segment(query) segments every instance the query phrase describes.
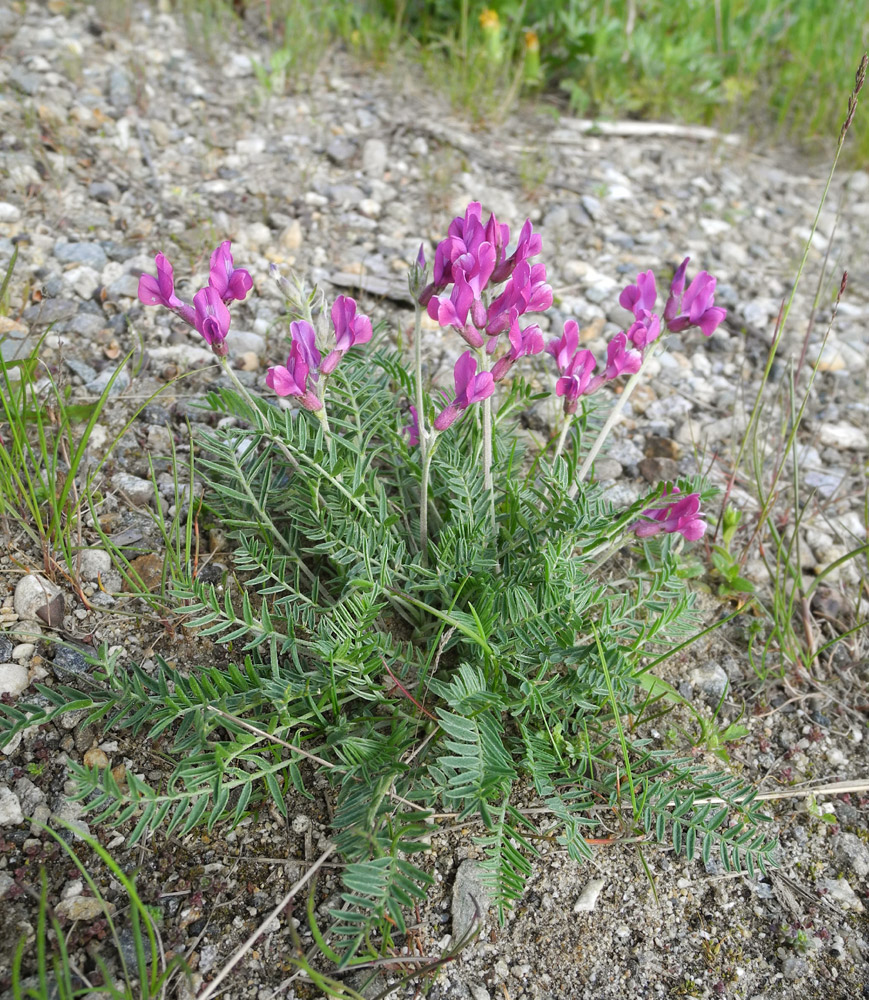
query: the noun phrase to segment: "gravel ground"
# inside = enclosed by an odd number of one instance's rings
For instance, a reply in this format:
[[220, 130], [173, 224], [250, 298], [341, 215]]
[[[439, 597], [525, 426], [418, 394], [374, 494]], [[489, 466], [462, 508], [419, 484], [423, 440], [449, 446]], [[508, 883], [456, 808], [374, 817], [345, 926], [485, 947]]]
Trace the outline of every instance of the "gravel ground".
[[[254, 274], [255, 294], [235, 309], [231, 343], [240, 377], [261, 388], [266, 365], [283, 359], [282, 300], [268, 276], [271, 262], [324, 286], [329, 294], [352, 290], [371, 316], [405, 328], [411, 319], [404, 277], [422, 238], [430, 255], [450, 219], [474, 198], [516, 227], [529, 215], [541, 233], [556, 304], [541, 322], [558, 334], [566, 317], [579, 320], [584, 344], [599, 353], [626, 316], [617, 303], [620, 288], [649, 266], [665, 278], [685, 255], [720, 279], [715, 298], [730, 314], [712, 338], [673, 336], [651, 379], [635, 393], [598, 473], [624, 503], [660, 480], [703, 471], [722, 484], [761, 371], [781, 299], [789, 291], [826, 174], [793, 154], [703, 137], [588, 135], [571, 118], [531, 108], [499, 127], [471, 129], [404, 68], [378, 75], [331, 51], [297, 92], [266, 95], [253, 76], [256, 36], [195, 38], [175, 18], [146, 5], [0, 2], [0, 270], [19, 247], [8, 308], [0, 318], [3, 358], [22, 356], [41, 343], [39, 356], [77, 401], [95, 398], [128, 350], [136, 349], [88, 446], [100, 458], [134, 411], [162, 386], [165, 390], [139, 413], [106, 464], [99, 517], [104, 529], [138, 547], [141, 572], [158, 583], [164, 557], [148, 504], [172, 513], [171, 443], [184, 455], [196, 399], [219, 378], [201, 341], [164, 311], [144, 309], [135, 298], [139, 276], [163, 249], [193, 291], [218, 240], [232, 238], [236, 263]], [[489, 913], [482, 936], [427, 989], [429, 998], [536, 1000], [688, 996], [847, 998], [869, 994], [864, 904], [869, 894], [868, 797], [786, 797], [769, 803], [780, 850], [780, 875], [754, 880], [648, 847], [649, 883], [635, 847], [604, 848], [584, 867], [545, 847], [517, 909], [500, 928]], [[866, 489], [869, 173], [839, 174], [819, 224], [772, 379], [779, 386], [802, 347], [825, 254], [830, 262], [808, 339], [808, 359], [817, 357], [843, 267], [851, 272], [848, 290], [825, 348], [801, 442], [803, 483], [814, 491], [799, 542], [809, 578], [867, 537], [861, 511]], [[708, 715], [727, 685], [720, 722], [742, 720], [750, 734], [730, 750], [731, 766], [766, 792], [866, 777], [866, 644], [859, 632], [811, 675], [758, 684], [746, 654], [747, 614], [667, 664], [665, 676]], [[206, 983], [325, 847], [330, 802], [315, 778], [316, 800], [291, 802], [289, 824], [275, 814], [248, 819], [235, 831], [195, 832], [127, 851], [122, 830], [94, 830], [161, 913], [165, 947], [188, 957], [198, 983]], [[106, 934], [71, 866], [24, 817], [88, 822], [71, 796], [69, 762], [85, 760], [160, 779], [166, 768], [160, 749], [126, 733], [101, 733], [72, 716], [14, 739], [0, 757], [0, 993], [8, 988], [11, 957], [21, 933], [33, 935], [36, 907], [23, 887], [38, 885], [38, 865], [47, 863], [49, 899], [70, 927], [70, 948], [85, 965]], [[33, 578], [42, 557], [12, 530], [0, 566], [0, 691], [13, 702], [35, 680], [53, 684], [89, 668], [81, 653], [49, 644], [34, 609], [59, 594], [57, 629], [85, 651], [103, 642], [148, 669], [159, 654], [175, 665], [214, 662], [223, 652], [130, 603], [95, 534], [85, 534], [79, 593], [61, 575], [49, 593]], [[433, 955], [461, 925], [469, 892], [478, 894], [472, 826], [433, 836], [431, 863], [436, 883], [415, 930], [414, 947]], [[318, 995], [289, 976], [287, 913], [282, 914], [225, 984], [232, 1000]], [[828, 577], [812, 610], [820, 643], [854, 619], [860, 576], [850, 563]], [[461, 347], [432, 326], [424, 332], [432, 377], [446, 377]], [[677, 711], [660, 723], [659, 738], [679, 747], [695, 724]], [[327, 864], [317, 892], [324, 903], [338, 888], [339, 867]], [[551, 428], [555, 410], [544, 406], [527, 421], [537, 435]], [[213, 535], [210, 569], [218, 578], [230, 558]], [[749, 513], [755, 508], [746, 483], [738, 480], [732, 499]], [[725, 602], [701, 594], [710, 621], [731, 610]], [[119, 886], [95, 867], [108, 899], [119, 899]], [[161, 479], [158, 502], [147, 479], [149, 455]], [[761, 561], [747, 571], [761, 589], [769, 584]], [[535, 359], [541, 384], [552, 383], [544, 359]]]

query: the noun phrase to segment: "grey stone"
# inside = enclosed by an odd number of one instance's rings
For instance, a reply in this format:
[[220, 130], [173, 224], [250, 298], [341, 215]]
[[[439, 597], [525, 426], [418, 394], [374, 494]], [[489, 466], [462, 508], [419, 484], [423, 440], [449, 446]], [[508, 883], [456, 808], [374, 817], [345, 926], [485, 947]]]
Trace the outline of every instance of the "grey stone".
[[597, 221], [601, 218], [603, 211], [601, 202], [596, 198], [590, 195], [581, 196], [580, 203], [593, 221]]
[[32, 354], [35, 344], [25, 329], [21, 327], [15, 327], [7, 332], [0, 340], [0, 355], [4, 361], [9, 362], [26, 358]]
[[65, 362], [69, 369], [86, 383], [93, 381], [97, 376], [96, 370], [91, 366], [85, 362], [74, 358], [64, 358]]
[[54, 256], [63, 263], [74, 263], [88, 266], [101, 273], [107, 262], [107, 258], [104, 249], [96, 242], [70, 242], [59, 240], [54, 244]]
[[237, 331], [233, 329], [230, 334], [232, 346], [233, 354], [238, 355], [248, 351], [253, 352], [260, 357], [265, 357], [266, 351], [266, 339], [259, 334], [250, 331], [242, 330]]
[[608, 457], [597, 459], [594, 464], [594, 477], [597, 481], [618, 479], [622, 474], [622, 466], [615, 460]]
[[112, 69], [109, 78], [109, 98], [111, 102], [117, 109], [122, 110], [126, 109], [132, 102], [133, 98], [130, 82], [125, 72], [119, 66]]
[[10, 662], [12, 651], [15, 647], [13, 640], [5, 636], [0, 635], [0, 662]]
[[131, 274], [125, 274], [110, 283], [106, 289], [107, 297], [113, 301], [124, 297], [132, 299], [137, 299], [138, 295], [138, 287], [139, 281], [137, 277]]
[[101, 331], [106, 325], [106, 321], [102, 314], [98, 314], [86, 312], [80, 312], [69, 321], [66, 327], [67, 332], [89, 337], [93, 336]]
[[61, 673], [82, 674], [87, 672], [90, 666], [84, 656], [75, 649], [64, 645], [56, 647], [53, 663], [54, 671]]
[[820, 495], [825, 498], [829, 498], [840, 489], [847, 473], [843, 470], [829, 468], [823, 471], [819, 470], [807, 470], [802, 478], [805, 485], [813, 489], [817, 489]]
[[52, 817], [62, 823], [69, 824], [73, 829], [73, 834], [74, 839], [80, 839], [79, 834], [90, 836], [90, 827], [81, 818], [84, 813], [84, 807], [78, 801], [61, 796], [55, 806]]
[[27, 322], [37, 326], [45, 326], [71, 319], [78, 312], [78, 304], [72, 300], [53, 298], [47, 298], [25, 309], [22, 315]]
[[118, 186], [112, 181], [96, 181], [89, 185], [88, 192], [91, 197], [102, 203], [108, 204], [119, 199], [120, 193]]
[[0, 786], [0, 827], [16, 826], [24, 822], [24, 817], [19, 799], [12, 790], [7, 787]]
[[388, 161], [388, 147], [381, 139], [371, 138], [366, 141], [363, 148], [362, 161], [363, 169], [366, 174], [373, 177], [381, 177], [386, 169]]
[[27, 687], [29, 683], [29, 676], [28, 669], [20, 663], [12, 662], [8, 663], [0, 663], [0, 695], [7, 694], [11, 696], [16, 696], [22, 693]]
[[591, 302], [597, 304], [608, 301], [614, 295], [616, 287], [615, 282], [603, 281], [595, 284], [586, 289], [584, 293], [586, 299]]
[[16, 89], [28, 96], [34, 96], [40, 88], [42, 80], [41, 75], [20, 69], [16, 69], [8, 77], [9, 83]]
[[[354, 185], [345, 183], [330, 185], [327, 189], [327, 194], [332, 201], [342, 206], [357, 206], [365, 197], [360, 188]], [[295, 242], [297, 249], [301, 244], [301, 239], [296, 240], [295, 232], [293, 232], [281, 239], [284, 245], [292, 249], [291, 243]], [[299, 234], [301, 231], [298, 220], [294, 220], [299, 229]]]
[[137, 506], [144, 506], [150, 503], [154, 496], [154, 488], [151, 482], [128, 473], [121, 472], [115, 474], [112, 478], [112, 483], [115, 488], [132, 503]]
[[14, 609], [21, 619], [40, 620], [36, 614], [37, 610], [48, 604], [60, 594], [60, 590], [55, 584], [36, 574], [28, 574], [19, 580], [14, 593], [13, 603]]
[[[108, 385], [115, 373], [115, 369], [105, 369], [91, 381], [86, 384], [85, 388], [90, 392], [96, 395], [101, 395]], [[131, 382], [131, 377], [125, 369], [118, 374], [113, 383], [109, 392], [109, 396], [116, 396], [124, 392], [129, 386]]]
[[356, 145], [352, 140], [340, 136], [333, 139], [326, 148], [326, 155], [333, 163], [339, 166], [348, 164], [356, 155]]
[[[869, 874], [869, 848], [859, 837], [852, 833], [843, 832], [833, 838], [832, 845], [837, 857], [849, 864], [857, 876], [863, 877]], [[837, 811], [842, 807], [837, 802]]]
[[787, 956], [782, 963], [782, 974], [785, 979], [793, 981], [803, 978], [809, 974], [809, 967], [807, 962], [802, 956]]
[[39, 788], [28, 777], [21, 777], [16, 782], [14, 788], [14, 793], [18, 797], [21, 807], [22, 812], [28, 817], [32, 817], [33, 813], [37, 806], [44, 802], [46, 797], [44, 792]]
[[688, 679], [692, 685], [700, 689], [709, 701], [717, 703], [723, 696], [729, 684], [729, 679], [727, 674], [719, 663], [713, 661], [696, 666], [689, 672]]
[[[764, 329], [777, 314], [779, 310], [780, 303], [776, 300], [769, 298], [752, 300], [743, 307], [743, 316], [746, 323], [752, 326]], [[716, 299], [720, 298], [720, 293], [716, 289]]]
[[484, 921], [490, 905], [489, 891], [482, 879], [482, 870], [479, 864], [472, 860], [463, 860], [457, 869], [452, 896], [452, 943], [453, 947], [467, 935], [476, 924], [476, 920]]

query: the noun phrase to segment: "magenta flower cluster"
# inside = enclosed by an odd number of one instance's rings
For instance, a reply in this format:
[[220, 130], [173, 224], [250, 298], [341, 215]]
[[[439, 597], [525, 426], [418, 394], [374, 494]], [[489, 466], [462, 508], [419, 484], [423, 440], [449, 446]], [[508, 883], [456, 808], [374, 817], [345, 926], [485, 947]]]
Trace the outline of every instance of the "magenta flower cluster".
[[[510, 231], [507, 225], [499, 223], [493, 213], [483, 224], [481, 203], [471, 202], [462, 217], [455, 218], [448, 228], [448, 236], [437, 246], [431, 283], [422, 290], [418, 300], [441, 326], [456, 328], [471, 349], [491, 355], [497, 351], [500, 335], [506, 333], [509, 347], [488, 371], [477, 371], [478, 363], [470, 349], [460, 357], [454, 368], [455, 396], [434, 421], [434, 430], [445, 430], [473, 403], [492, 395], [495, 382], [502, 380], [520, 357], [537, 354], [543, 350], [543, 337], [537, 323], [522, 327], [519, 322], [526, 314], [545, 311], [553, 302], [552, 288], [546, 283], [545, 265], [528, 261], [542, 251], [541, 236], [533, 232], [530, 220], [525, 223], [512, 253], [508, 253]], [[495, 286], [503, 284], [503, 288], [495, 295]]]
[[[253, 284], [249, 271], [234, 267], [229, 241], [224, 241], [212, 252], [208, 285], [195, 294], [192, 306], [175, 295], [173, 267], [163, 253], [158, 253], [155, 258], [157, 277], [146, 274], [139, 276], [138, 297], [144, 305], [161, 305], [172, 310], [200, 333], [217, 357], [226, 357], [228, 350], [226, 342], [231, 320], [228, 303], [245, 299]], [[302, 406], [314, 412], [322, 409], [322, 400], [313, 388], [321, 374], [331, 374], [349, 348], [372, 340], [372, 326], [369, 317], [357, 313], [356, 300], [340, 295], [330, 311], [336, 342], [324, 360], [316, 345], [316, 336], [313, 326], [307, 321], [291, 322], [291, 348], [286, 366], [268, 368], [266, 384], [280, 396], [296, 396]]]
[[669, 496], [680, 494], [678, 499], [661, 507], [648, 508], [642, 512], [641, 520], [634, 523], [631, 528], [639, 538], [651, 537], [660, 533], [681, 533], [687, 540], [696, 541], [704, 535], [707, 527], [704, 516], [700, 511], [700, 496], [696, 493], [681, 495], [678, 487], [673, 487], [671, 491], [665, 490], [662, 502]]
[[173, 267], [161, 252], [156, 255], [157, 278], [147, 274], [139, 276], [138, 299], [145, 305], [161, 305], [170, 309], [199, 332], [217, 356], [225, 357], [227, 353], [226, 341], [231, 321], [228, 304], [233, 301], [242, 301], [253, 286], [252, 278], [247, 270], [235, 268], [230, 248], [230, 241], [223, 241], [211, 255], [208, 285], [194, 295], [192, 306], [175, 295]]
[[[545, 348], [555, 358], [560, 376], [556, 386], [556, 394], [564, 398], [565, 414], [576, 413], [580, 396], [591, 394], [607, 381], [639, 371], [646, 348], [659, 337], [662, 327], [662, 317], [653, 311], [658, 297], [654, 273], [650, 270], [638, 275], [635, 284], [629, 285], [621, 292], [619, 303], [634, 315], [634, 321], [627, 330], [618, 332], [607, 345], [607, 361], [603, 374], [595, 375], [596, 361], [591, 351], [578, 348], [579, 333], [576, 321], [568, 320], [564, 325], [562, 337], [551, 341]], [[714, 305], [715, 278], [705, 272], [698, 273], [685, 292], [685, 275], [689, 258], [685, 258], [675, 273], [663, 314], [663, 323], [671, 332], [679, 332], [696, 325], [704, 335], [710, 336], [726, 317], [726, 310]]]
[[318, 382], [319, 376], [331, 374], [348, 350], [352, 347], [369, 342], [372, 337], [372, 324], [368, 317], [357, 313], [357, 302], [352, 298], [340, 295], [331, 308], [331, 318], [337, 345], [323, 358], [316, 345], [316, 334], [312, 325], [304, 320], [292, 322], [290, 326], [291, 340], [290, 352], [286, 365], [269, 368], [266, 377], [266, 384], [282, 397], [293, 396], [298, 398], [301, 405], [312, 412], [322, 410], [322, 398], [313, 390], [312, 385]]
[[[525, 316], [548, 309], [554, 299], [544, 264], [530, 261], [542, 251], [542, 241], [527, 219], [511, 253], [509, 227], [498, 222], [493, 213], [484, 224], [480, 202], [473, 202], [449, 225], [447, 237], [436, 248], [432, 282], [421, 289], [426, 266], [422, 248], [412, 271], [411, 286], [420, 303], [441, 326], [456, 328], [469, 347], [454, 365], [454, 394], [434, 419], [433, 431], [445, 432], [470, 406], [488, 398], [519, 358], [540, 354], [544, 349], [543, 335], [537, 323], [520, 325]], [[725, 318], [727, 311], [714, 305], [715, 278], [701, 271], [685, 289], [688, 257], [675, 272], [662, 316], [655, 312], [657, 289], [653, 271], [643, 272], [621, 292], [619, 303], [633, 315], [634, 321], [609, 341], [605, 366], [599, 374], [593, 352], [579, 347], [580, 331], [574, 319], [565, 322], [561, 336], [545, 345], [555, 360], [559, 373], [556, 388], [568, 417], [577, 410], [580, 397], [591, 394], [608, 381], [640, 371], [645, 350], [659, 337], [663, 327], [675, 333], [696, 326], [709, 337]], [[357, 312], [355, 299], [341, 295], [330, 309], [335, 344], [322, 356], [313, 324], [305, 319], [290, 323], [290, 352], [285, 365], [269, 367], [265, 382], [278, 396], [298, 398], [299, 404], [325, 421], [322, 385], [348, 351], [373, 339], [370, 318]], [[164, 305], [197, 330], [218, 357], [225, 358], [230, 321], [229, 303], [243, 300], [254, 284], [247, 270], [234, 267], [229, 241], [221, 242], [211, 255], [208, 284], [187, 303], [175, 294], [173, 267], [162, 253], [156, 255], [157, 276], [142, 274], [137, 292], [144, 305]], [[673, 486], [630, 527], [641, 538], [678, 531], [688, 540], [698, 540], [706, 531], [698, 494], [683, 495]], [[420, 412], [410, 405], [410, 423], [403, 429], [410, 447], [421, 444]], [[490, 363], [502, 343], [505, 349]]]

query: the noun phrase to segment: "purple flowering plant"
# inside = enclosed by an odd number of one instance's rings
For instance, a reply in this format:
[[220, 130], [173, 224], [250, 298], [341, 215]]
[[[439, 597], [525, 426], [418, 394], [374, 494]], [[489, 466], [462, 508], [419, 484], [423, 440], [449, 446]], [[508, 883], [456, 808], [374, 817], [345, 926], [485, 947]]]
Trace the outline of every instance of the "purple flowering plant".
[[[486, 829], [484, 866], [500, 907], [514, 898], [534, 851], [510, 805], [512, 791], [528, 778], [559, 822], [559, 838], [576, 861], [591, 856], [596, 803], [601, 795], [613, 806], [630, 790], [633, 825], [641, 836], [670, 837], [678, 849], [717, 844], [727, 865], [765, 865], [771, 848], [761, 837], [746, 846], [710, 813], [684, 806], [690, 795], [717, 794], [709, 779], [681, 766], [663, 783], [665, 763], [623, 733], [616, 741], [614, 715], [643, 713], [649, 687], [640, 682], [650, 659], [685, 641], [693, 626], [690, 596], [679, 578], [679, 551], [706, 534], [702, 489], [696, 482], [664, 483], [626, 507], [613, 507], [603, 484], [588, 480], [596, 459], [667, 334], [696, 328], [709, 337], [726, 317], [714, 301], [715, 279], [702, 270], [688, 284], [687, 259], [676, 270], [662, 309], [654, 273], [645, 271], [619, 297], [631, 320], [605, 344], [584, 343], [579, 323], [568, 317], [553, 331], [553, 302], [541, 236], [527, 220], [513, 242], [510, 227], [472, 201], [428, 257], [421, 246], [408, 272], [414, 315], [408, 358], [358, 300], [344, 293], [330, 299], [271, 268], [287, 313], [286, 341], [259, 382], [243, 379], [232, 363], [232, 318], [246, 307], [252, 276], [234, 263], [229, 241], [214, 249], [207, 283], [188, 304], [176, 294], [173, 270], [165, 255], [156, 255], [156, 275], [141, 276], [140, 301], [170, 310], [208, 343], [226, 377], [206, 398], [221, 420], [205, 441], [211, 512], [228, 529], [244, 591], [241, 612], [197, 580], [181, 591], [188, 614], [220, 641], [244, 642], [253, 723], [279, 738], [277, 756], [262, 765], [264, 793], [275, 797], [276, 775], [295, 781], [296, 749], [315, 741], [316, 758], [338, 784], [333, 834], [340, 852], [358, 865], [393, 863], [426, 828], [418, 817], [430, 809], [478, 816]], [[640, 555], [637, 583], [629, 594], [605, 569], [617, 552]], [[386, 910], [373, 898], [366, 919], [386, 937], [400, 927], [400, 906]], [[537, 439], [525, 432], [531, 411], [548, 403], [555, 426]], [[428, 879], [423, 870], [401, 859], [405, 890], [413, 897]], [[592, 436], [586, 410], [593, 396], [611, 406], [602, 428]], [[758, 819], [739, 799], [744, 790], [726, 793], [729, 808], [749, 827]], [[395, 837], [395, 802], [417, 810]], [[346, 958], [362, 945], [359, 936], [344, 942]], [[598, 775], [595, 796], [583, 784], [590, 773]]]

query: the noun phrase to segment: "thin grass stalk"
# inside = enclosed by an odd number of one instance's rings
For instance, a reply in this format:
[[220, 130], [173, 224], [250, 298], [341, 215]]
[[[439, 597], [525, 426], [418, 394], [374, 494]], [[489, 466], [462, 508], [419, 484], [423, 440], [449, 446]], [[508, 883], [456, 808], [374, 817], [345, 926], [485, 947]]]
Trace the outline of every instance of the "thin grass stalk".
[[[848, 111], [840, 132], [832, 164], [812, 224], [809, 236], [806, 241], [795, 279], [789, 296], [783, 305], [774, 335], [773, 342], [747, 426], [734, 463], [734, 468], [726, 493], [727, 497], [732, 488], [736, 473], [740, 466], [750, 433], [757, 419], [761, 400], [778, 348], [780, 344], [791, 308], [805, 268], [820, 218], [844, 144], [847, 133], [853, 120], [857, 105], [857, 100], [864, 83], [869, 56], [864, 54], [857, 71], [855, 85], [849, 98]], [[723, 516], [723, 505], [713, 533], [713, 541], [717, 536]]]

